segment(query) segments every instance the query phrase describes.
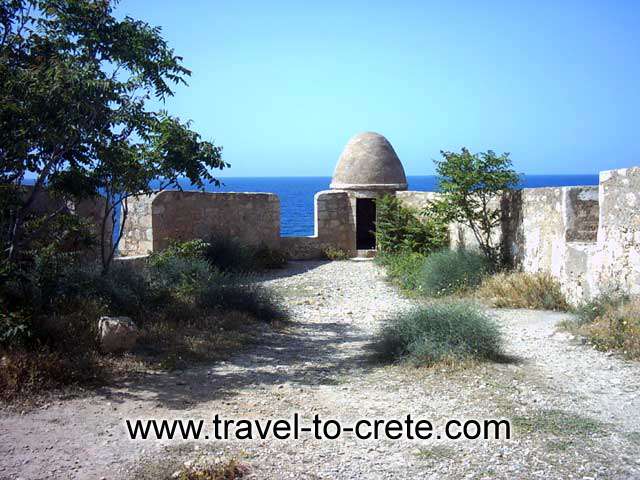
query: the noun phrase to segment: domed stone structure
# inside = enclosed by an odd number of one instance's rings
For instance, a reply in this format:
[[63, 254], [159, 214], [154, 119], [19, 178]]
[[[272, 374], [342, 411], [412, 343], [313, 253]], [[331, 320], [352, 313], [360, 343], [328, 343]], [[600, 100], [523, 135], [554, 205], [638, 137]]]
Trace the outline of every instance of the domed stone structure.
[[[345, 195], [348, 199], [348, 211], [342, 210], [336, 215], [347, 218], [350, 238], [344, 243], [349, 243], [349, 251], [353, 251], [359, 256], [373, 256], [376, 246], [375, 234], [377, 213], [376, 200], [387, 194], [394, 195], [398, 190], [407, 190], [407, 181], [403, 167], [393, 147], [385, 137], [375, 132], [365, 132], [356, 135], [350, 139], [338, 160], [330, 186], [333, 195]], [[328, 213], [320, 212], [319, 218]]]
[[394, 191], [407, 189], [407, 181], [403, 167], [393, 147], [385, 137], [375, 132], [365, 132], [356, 135], [349, 140], [339, 159], [335, 169], [330, 188], [343, 190]]

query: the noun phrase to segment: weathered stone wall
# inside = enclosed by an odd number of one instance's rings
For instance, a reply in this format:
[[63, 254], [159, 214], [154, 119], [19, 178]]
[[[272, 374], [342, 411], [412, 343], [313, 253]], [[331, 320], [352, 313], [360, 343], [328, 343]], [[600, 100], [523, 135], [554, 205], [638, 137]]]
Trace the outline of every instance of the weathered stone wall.
[[153, 251], [153, 234], [152, 211], [152, 204], [157, 194], [151, 194], [149, 195], [141, 195], [130, 197], [127, 201], [127, 208], [128, 212], [121, 241], [119, 245], [119, 255], [124, 256], [128, 256], [145, 255]]
[[538, 188], [522, 190], [521, 211], [521, 221], [515, 237], [509, 242], [514, 257], [518, 259], [518, 266], [523, 270], [530, 273], [549, 272], [555, 275], [559, 275], [565, 247], [565, 228], [563, 210], [563, 195], [562, 188]]
[[[640, 294], [640, 167], [601, 173], [600, 186], [583, 186], [524, 189], [494, 201], [494, 207], [499, 203], [503, 213], [502, 226], [496, 230], [496, 241], [501, 241], [509, 253], [515, 267], [528, 273], [547, 272], [558, 278], [564, 292], [573, 304], [596, 295], [604, 289], [616, 288], [632, 294]], [[466, 247], [474, 248], [477, 244], [469, 227], [453, 223], [449, 227], [452, 248]], [[422, 209], [427, 203], [437, 197], [437, 192], [398, 192], [398, 197], [409, 206]]]
[[597, 236], [599, 248], [599, 256], [596, 263], [598, 271], [597, 279], [602, 288], [616, 288], [626, 290], [632, 294], [640, 294], [640, 167], [600, 172], [599, 208], [600, 222]]
[[[105, 214], [106, 198], [99, 196], [77, 200], [66, 200], [45, 190], [37, 192], [29, 209], [29, 214], [40, 215], [48, 215], [56, 212], [76, 215], [85, 221], [87, 226], [98, 243], [100, 238], [103, 220]], [[110, 215], [105, 224], [105, 235], [107, 239], [112, 235], [113, 229], [112, 215]], [[100, 258], [100, 247], [96, 246], [87, 252], [88, 257]], [[25, 198], [33, 191], [31, 186], [24, 186]]]
[[133, 197], [129, 201], [129, 213], [119, 253], [124, 256], [141, 255], [164, 249], [172, 241], [182, 241], [200, 238], [205, 239], [215, 234], [219, 234], [235, 238], [248, 245], [264, 244], [274, 248], [279, 247], [280, 237], [280, 209], [278, 197], [274, 194], [262, 193], [220, 193], [165, 191], [156, 194]]
[[396, 191], [396, 197], [404, 204], [409, 207], [418, 210], [422, 210], [430, 202], [436, 200], [439, 196], [439, 194], [435, 192], [417, 191]]
[[599, 188], [594, 186], [587, 186], [583, 187], [565, 187], [564, 192], [565, 192], [566, 240], [569, 242], [593, 242], [597, 241], [597, 235], [599, 224]]
[[[547, 272], [558, 278], [565, 294], [573, 304], [598, 294], [601, 290], [616, 288], [632, 294], [640, 294], [640, 167], [601, 173], [599, 187], [563, 187], [524, 189], [493, 200], [493, 205], [502, 209], [502, 222], [496, 233], [496, 238], [510, 254], [514, 266], [526, 272]], [[166, 247], [169, 241], [208, 237], [215, 233], [233, 236], [248, 244], [263, 243], [282, 250], [292, 259], [308, 259], [321, 258], [328, 247], [339, 248], [355, 256], [355, 208], [357, 197], [377, 198], [386, 192], [328, 190], [315, 195], [315, 233], [308, 237], [279, 237], [280, 213], [278, 198], [272, 194], [244, 193], [165, 192], [130, 199], [128, 224], [120, 247], [123, 255], [143, 255]], [[397, 197], [408, 206], [420, 209], [439, 195], [434, 192], [396, 191]], [[477, 243], [471, 231], [463, 225], [453, 224], [449, 227], [452, 247], [475, 247]]]
[[323, 258], [325, 250], [330, 247], [343, 250], [351, 255], [355, 255], [355, 221], [349, 192], [336, 190], [329, 190], [316, 193], [314, 200], [314, 212], [315, 228], [313, 236], [301, 237], [281, 237], [280, 246], [290, 259], [314, 259]]

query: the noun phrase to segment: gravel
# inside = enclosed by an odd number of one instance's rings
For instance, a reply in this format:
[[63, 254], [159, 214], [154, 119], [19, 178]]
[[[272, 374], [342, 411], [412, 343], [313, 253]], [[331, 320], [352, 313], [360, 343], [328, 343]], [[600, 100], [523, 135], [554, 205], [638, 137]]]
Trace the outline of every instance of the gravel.
[[[640, 478], [640, 364], [593, 350], [555, 327], [567, 314], [516, 310], [491, 311], [503, 326], [511, 361], [422, 369], [400, 365], [383, 366], [372, 362], [368, 347], [383, 318], [415, 306], [417, 301], [406, 299], [384, 280], [384, 272], [371, 262], [293, 262], [288, 268], [265, 277], [264, 282], [282, 293], [292, 313], [292, 323], [281, 329], [265, 331], [262, 342], [222, 363], [174, 373], [156, 373], [77, 398], [60, 400], [21, 415], [11, 411], [0, 412], [0, 478], [106, 478], [162, 478], [159, 472], [169, 475], [185, 461], [196, 464], [236, 457], [250, 468], [249, 478], [271, 479], [538, 478]], [[296, 411], [307, 424], [315, 414], [349, 423], [361, 418], [403, 419], [407, 415], [430, 420], [440, 432], [447, 419], [512, 419], [511, 440], [358, 440], [349, 434], [334, 440], [314, 440], [311, 435], [296, 440], [166, 442], [126, 440], [125, 418], [181, 418], [212, 419], [216, 413], [225, 418], [287, 419]]]

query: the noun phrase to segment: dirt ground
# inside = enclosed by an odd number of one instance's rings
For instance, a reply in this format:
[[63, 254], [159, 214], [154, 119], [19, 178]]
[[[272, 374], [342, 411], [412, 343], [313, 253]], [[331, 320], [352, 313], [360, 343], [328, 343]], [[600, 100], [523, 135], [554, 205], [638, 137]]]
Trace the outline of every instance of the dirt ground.
[[[567, 315], [534, 311], [491, 311], [504, 327], [508, 352], [515, 360], [506, 364], [487, 363], [455, 368], [418, 369], [405, 366], [384, 366], [371, 362], [369, 345], [382, 320], [396, 312], [412, 308], [416, 302], [402, 297], [372, 262], [299, 262], [263, 281], [282, 292], [294, 317], [290, 327], [266, 332], [261, 343], [218, 364], [169, 373], [153, 373], [82, 395], [56, 399], [36, 409], [23, 412], [0, 411], [0, 479], [121, 479], [168, 478], [185, 462], [204, 462], [235, 457], [250, 469], [247, 478], [265, 479], [300, 478], [319, 479], [510, 478], [640, 478], [640, 364], [593, 350], [555, 327]], [[438, 432], [448, 419], [510, 419], [513, 431], [511, 440], [359, 440], [348, 434], [334, 440], [315, 440], [310, 436], [295, 440], [213, 441], [129, 441], [124, 419], [211, 419], [217, 414], [225, 418], [288, 419], [295, 411], [309, 424], [314, 414], [340, 420], [346, 425], [362, 418], [402, 419], [407, 415], [430, 420]]]

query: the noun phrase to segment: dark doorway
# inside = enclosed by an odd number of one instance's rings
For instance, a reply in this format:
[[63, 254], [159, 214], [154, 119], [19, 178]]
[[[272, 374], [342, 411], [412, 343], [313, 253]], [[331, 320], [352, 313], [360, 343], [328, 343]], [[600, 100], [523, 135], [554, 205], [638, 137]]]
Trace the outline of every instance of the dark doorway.
[[358, 198], [356, 201], [356, 248], [359, 250], [375, 249], [375, 230], [376, 212], [375, 199], [365, 198]]

